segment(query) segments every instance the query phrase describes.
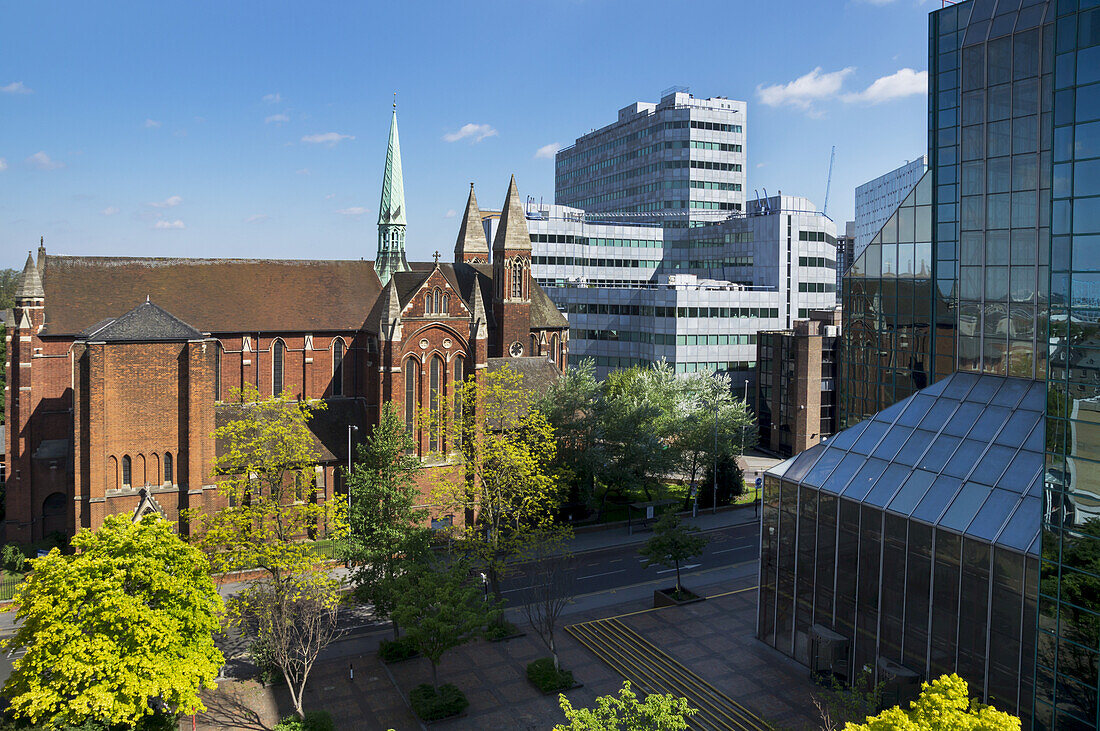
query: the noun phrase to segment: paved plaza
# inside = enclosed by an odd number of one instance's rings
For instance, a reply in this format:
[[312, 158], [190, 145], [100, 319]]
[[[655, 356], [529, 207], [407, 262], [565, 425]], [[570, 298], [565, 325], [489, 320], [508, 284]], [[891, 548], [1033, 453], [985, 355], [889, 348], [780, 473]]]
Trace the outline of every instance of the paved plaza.
[[[813, 690], [806, 669], [753, 639], [756, 597], [754, 581], [743, 579], [707, 587], [708, 602], [650, 611], [645, 600], [569, 614], [562, 625], [618, 615], [621, 621], [778, 729], [813, 729], [819, 727], [810, 697]], [[556, 696], [544, 697], [525, 679], [526, 663], [547, 654], [534, 634], [504, 642], [474, 642], [446, 654], [440, 667], [440, 683], [453, 683], [465, 692], [471, 703], [464, 717], [432, 724], [432, 728], [454, 731], [493, 729], [549, 729], [563, 720]], [[421, 658], [383, 667], [372, 650], [384, 633], [367, 642], [348, 641], [349, 655], [317, 664], [306, 692], [305, 708], [330, 710], [339, 729], [383, 729], [414, 730], [422, 728], [403, 700], [417, 684], [430, 681], [430, 664]], [[207, 697], [208, 712], [197, 718], [197, 729], [270, 729], [290, 708], [285, 688], [265, 688], [250, 682], [228, 681]], [[613, 670], [562, 630], [557, 637], [562, 663], [583, 686], [567, 694], [575, 706], [591, 705], [596, 696], [618, 692], [622, 679]], [[180, 729], [192, 728], [189, 717]], [[349, 662], [354, 669], [354, 677], [349, 679]]]

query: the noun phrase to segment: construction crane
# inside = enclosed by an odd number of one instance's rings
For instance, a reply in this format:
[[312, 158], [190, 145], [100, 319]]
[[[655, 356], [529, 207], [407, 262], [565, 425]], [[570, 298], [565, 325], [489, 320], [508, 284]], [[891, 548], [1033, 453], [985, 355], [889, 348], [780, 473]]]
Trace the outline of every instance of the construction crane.
[[828, 171], [826, 188], [822, 213], [823, 215], [827, 215], [827, 210], [831, 184], [831, 179], [835, 160], [836, 146], [832, 146]]

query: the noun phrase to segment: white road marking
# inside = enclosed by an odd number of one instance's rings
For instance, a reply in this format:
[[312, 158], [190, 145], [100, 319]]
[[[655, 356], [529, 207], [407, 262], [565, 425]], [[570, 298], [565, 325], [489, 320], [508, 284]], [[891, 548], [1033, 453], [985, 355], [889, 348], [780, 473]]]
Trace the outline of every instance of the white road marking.
[[[681, 572], [689, 569], [696, 568], [702, 564], [690, 564], [680, 567]], [[674, 568], [656, 571], [660, 574], [677, 571]]]
[[582, 576], [577, 577], [577, 580], [589, 579], [604, 576], [625, 572], [625, 569], [618, 570], [600, 573], [592, 575]]
[[617, 559], [612, 559], [607, 562], [609, 563], [614, 563], [623, 561], [623, 559], [621, 558], [615, 558]]
[[502, 591], [502, 593], [508, 593], [512, 592], [523, 591], [535, 588], [535, 586], [525, 586], [527, 587], [522, 587], [505, 590]]
[[738, 547], [730, 548], [717, 551], [714, 551], [713, 554], [719, 554], [733, 551], [751, 549], [753, 546], [740, 546]]

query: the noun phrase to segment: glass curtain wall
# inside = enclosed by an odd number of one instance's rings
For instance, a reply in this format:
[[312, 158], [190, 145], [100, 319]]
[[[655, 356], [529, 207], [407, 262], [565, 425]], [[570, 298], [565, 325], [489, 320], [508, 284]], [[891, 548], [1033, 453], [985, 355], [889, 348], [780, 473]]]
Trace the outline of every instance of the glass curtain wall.
[[1095, 0], [1058, 0], [1053, 79], [1053, 194], [1050, 248], [1050, 302], [1046, 493], [1035, 697], [1037, 728], [1098, 728], [1098, 673], [1100, 642], [1100, 318], [1100, 8]]

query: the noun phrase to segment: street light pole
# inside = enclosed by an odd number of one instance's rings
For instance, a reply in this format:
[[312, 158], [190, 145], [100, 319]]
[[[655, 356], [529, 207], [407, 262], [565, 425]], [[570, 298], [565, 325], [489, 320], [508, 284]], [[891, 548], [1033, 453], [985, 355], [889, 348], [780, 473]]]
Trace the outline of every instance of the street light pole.
[[352, 463], [352, 433], [358, 431], [358, 426], [349, 424], [348, 427], [348, 454], [347, 458], [348, 462], [346, 478], [345, 479], [347, 491], [348, 509], [348, 513], [349, 521], [352, 505], [351, 485]]
[[713, 483], [712, 492], [712, 514], [716, 514], [717, 504], [717, 473], [718, 451], [718, 425], [719, 405], [718, 392], [716, 388], [715, 392], [714, 411], [715, 415], [714, 428]]

